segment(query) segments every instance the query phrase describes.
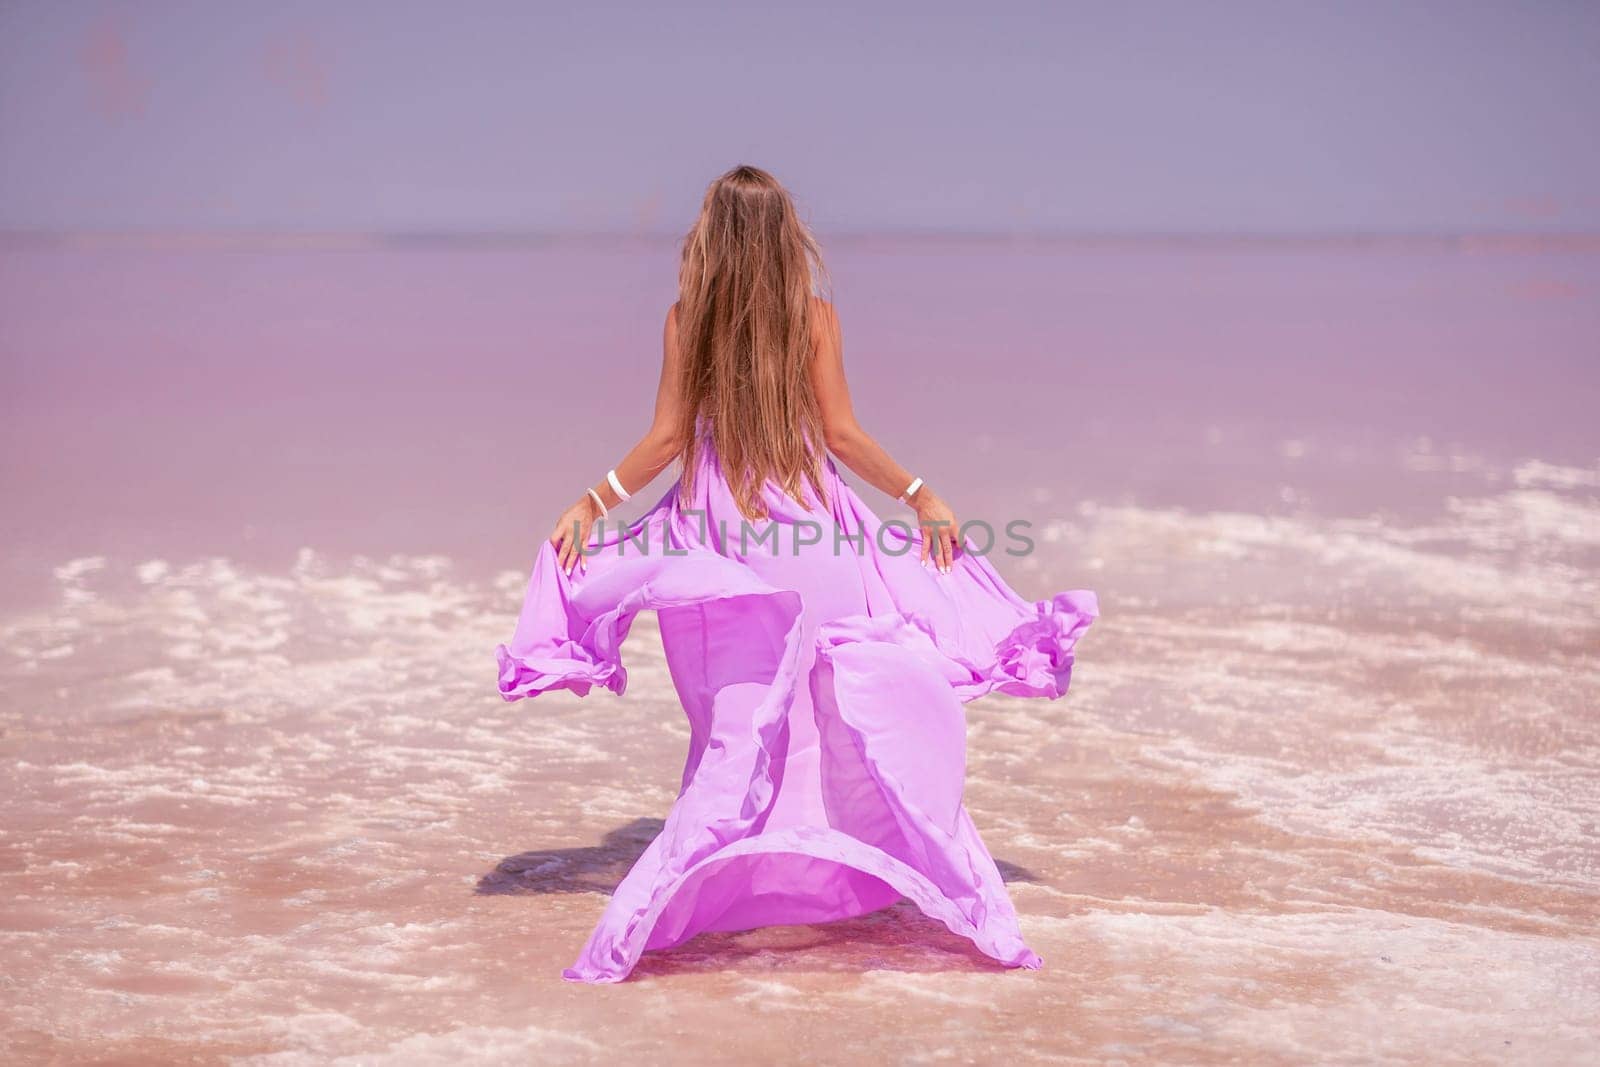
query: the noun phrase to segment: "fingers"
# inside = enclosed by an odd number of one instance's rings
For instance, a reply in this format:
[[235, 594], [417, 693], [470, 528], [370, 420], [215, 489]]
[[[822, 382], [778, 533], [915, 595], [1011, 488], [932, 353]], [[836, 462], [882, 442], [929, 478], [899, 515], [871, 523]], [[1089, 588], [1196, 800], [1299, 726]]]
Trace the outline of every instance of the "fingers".
[[922, 531], [921, 562], [925, 565], [931, 560], [936, 568], [942, 573], [949, 573], [953, 566], [953, 561], [956, 554], [956, 536], [953, 522], [938, 520], [926, 524], [921, 527]]
[[557, 565], [562, 572], [570, 574], [573, 545], [571, 537], [564, 537], [557, 554]]
[[548, 539], [555, 549], [557, 565], [564, 573], [571, 575], [575, 569], [581, 572], [587, 572], [587, 555], [584, 550], [588, 543], [594, 524], [592, 519], [580, 516], [573, 510], [561, 519]]
[[556, 551], [557, 566], [564, 571], [566, 567], [565, 562], [568, 546], [570, 542], [571, 532], [570, 528], [560, 527], [552, 535], [550, 540]]
[[560, 532], [557, 547], [557, 565], [565, 573], [570, 575], [581, 544], [581, 531], [577, 521], [563, 526]]
[[588, 571], [585, 551], [592, 529], [592, 523], [575, 521], [567, 531], [568, 535], [558, 557], [558, 564], [564, 572], [570, 575], [576, 570], [581, 573]]

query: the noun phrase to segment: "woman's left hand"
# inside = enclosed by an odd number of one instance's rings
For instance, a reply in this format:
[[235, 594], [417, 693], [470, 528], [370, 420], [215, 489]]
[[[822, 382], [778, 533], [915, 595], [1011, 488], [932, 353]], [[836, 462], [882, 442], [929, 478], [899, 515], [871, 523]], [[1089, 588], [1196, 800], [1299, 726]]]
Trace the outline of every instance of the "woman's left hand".
[[575, 566], [581, 564], [586, 570], [586, 563], [582, 563], [582, 550], [588, 543], [594, 522], [599, 518], [599, 512], [592, 497], [586, 494], [563, 513], [549, 539], [558, 552], [558, 566], [570, 576]]

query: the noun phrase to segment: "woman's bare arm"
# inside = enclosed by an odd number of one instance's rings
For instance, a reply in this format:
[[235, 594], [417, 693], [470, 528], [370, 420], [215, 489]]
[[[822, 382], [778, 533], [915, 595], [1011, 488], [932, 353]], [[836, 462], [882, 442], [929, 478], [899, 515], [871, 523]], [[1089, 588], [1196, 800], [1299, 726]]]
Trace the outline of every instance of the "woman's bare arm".
[[[630, 495], [642, 490], [676, 458], [679, 448], [678, 436], [681, 406], [679, 379], [681, 360], [677, 341], [676, 303], [667, 314], [663, 335], [663, 359], [651, 426], [615, 468], [618, 480]], [[558, 548], [558, 564], [569, 573], [580, 559], [580, 548], [588, 542], [590, 531], [601, 512], [587, 491], [558, 520], [549, 540]], [[593, 486], [609, 510], [622, 502], [603, 474]]]
[[[818, 298], [814, 304], [819, 311], [815, 353], [811, 366], [811, 382], [820, 407], [826, 446], [850, 470], [887, 495], [899, 498], [915, 476], [900, 464], [861, 426], [854, 414], [843, 364], [842, 332], [831, 304]], [[940, 570], [947, 573], [958, 548], [956, 518], [949, 506], [925, 483], [909, 501], [916, 513], [923, 533], [922, 559], [933, 558]]]

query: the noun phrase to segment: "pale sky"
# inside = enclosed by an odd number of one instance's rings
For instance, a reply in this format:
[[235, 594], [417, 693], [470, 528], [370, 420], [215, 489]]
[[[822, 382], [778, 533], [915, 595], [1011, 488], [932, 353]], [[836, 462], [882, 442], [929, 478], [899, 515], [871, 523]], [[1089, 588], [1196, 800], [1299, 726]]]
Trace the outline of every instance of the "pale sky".
[[0, 5], [0, 229], [254, 228], [378, 231], [681, 231], [711, 176], [741, 161], [769, 167], [794, 189], [819, 230], [1304, 232], [1600, 229], [1600, 3], [1568, 0], [1307, 3], [1284, 0], [1029, 3], [797, 4], [275, 2], [11, 2]]

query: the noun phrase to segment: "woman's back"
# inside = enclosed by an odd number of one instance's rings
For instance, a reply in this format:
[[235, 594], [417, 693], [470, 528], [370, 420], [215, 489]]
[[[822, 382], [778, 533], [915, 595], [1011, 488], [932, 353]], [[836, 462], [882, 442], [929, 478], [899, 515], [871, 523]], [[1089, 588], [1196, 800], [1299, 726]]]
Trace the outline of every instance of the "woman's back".
[[[814, 243], [793, 241], [794, 207], [770, 175], [741, 167], [715, 182], [686, 245], [680, 299], [664, 323], [661, 380], [652, 427], [629, 454], [566, 513], [536, 562], [515, 634], [498, 652], [501, 695], [510, 701], [556, 689], [626, 688], [620, 649], [638, 612], [656, 611], [671, 679], [691, 727], [681, 791], [660, 834], [621, 882], [568, 979], [596, 982], [621, 980], [644, 950], [674, 945], [702, 931], [837, 919], [870, 912], [904, 897], [1005, 964], [1033, 968], [1040, 961], [1023, 943], [1000, 876], [961, 803], [965, 745], [963, 702], [988, 692], [1057, 697], [1068, 687], [1076, 642], [1096, 613], [1094, 594], [1079, 590], [1032, 602], [1013, 593], [980, 551], [957, 552], [953, 514], [936, 494], [892, 459], [856, 421], [844, 377], [842, 335], [831, 306], [811, 292]], [[882, 522], [839, 475], [829, 452], [869, 483], [908, 500], [917, 520]], [[618, 529], [608, 513], [675, 458], [683, 461], [678, 480], [639, 519]]]

